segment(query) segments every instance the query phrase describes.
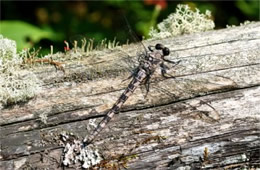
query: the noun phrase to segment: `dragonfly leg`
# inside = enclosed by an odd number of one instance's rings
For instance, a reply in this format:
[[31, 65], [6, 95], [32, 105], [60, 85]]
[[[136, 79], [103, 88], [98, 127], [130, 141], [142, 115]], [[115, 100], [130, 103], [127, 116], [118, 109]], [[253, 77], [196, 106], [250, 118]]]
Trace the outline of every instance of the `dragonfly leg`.
[[125, 79], [121, 81], [123, 82], [132, 78], [136, 76], [139, 70], [139, 68], [135, 68], [132, 72], [131, 70], [131, 75]]
[[162, 63], [160, 64], [161, 72], [162, 76], [165, 78], [175, 78], [175, 77], [169, 74], [168, 74], [166, 70], [170, 68]]
[[149, 92], [150, 88], [150, 80], [151, 76], [149, 75], [148, 74], [144, 82], [144, 83], [146, 90], [145, 98], [146, 98]]
[[148, 49], [152, 52], [153, 52], [154, 46], [150, 45], [149, 44]]
[[166, 59], [163, 59], [164, 61], [175, 65], [172, 66], [174, 67], [180, 63], [182, 61], [180, 60], [176, 62]]

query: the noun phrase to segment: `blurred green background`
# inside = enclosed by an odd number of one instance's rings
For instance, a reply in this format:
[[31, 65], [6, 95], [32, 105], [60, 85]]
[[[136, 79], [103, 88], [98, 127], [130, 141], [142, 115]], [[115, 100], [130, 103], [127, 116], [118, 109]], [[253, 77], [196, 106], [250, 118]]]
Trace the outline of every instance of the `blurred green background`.
[[124, 16], [126, 17], [131, 27], [140, 39], [147, 36], [150, 27], [155, 25], [163, 20], [171, 13], [175, 12], [176, 4], [187, 4], [193, 9], [197, 8], [204, 13], [208, 8], [212, 13], [212, 18], [216, 25], [216, 29], [224, 28], [227, 25], [238, 25], [246, 20], [255, 21], [259, 21], [259, 0], [216, 1], [190, 1], [142, 0], [138, 1], [116, 0], [110, 0], [106, 1], [19, 1], [1, 1], [1, 17], [0, 34], [17, 42], [18, 50], [34, 47], [36, 48], [40, 46], [43, 48], [42, 53], [46, 53], [50, 51], [50, 45], [54, 45], [54, 52], [64, 50], [64, 40], [70, 42], [84, 37], [89, 38], [94, 38], [97, 42], [105, 38], [112, 40], [116, 37], [121, 43], [125, 43], [127, 39], [131, 39]]

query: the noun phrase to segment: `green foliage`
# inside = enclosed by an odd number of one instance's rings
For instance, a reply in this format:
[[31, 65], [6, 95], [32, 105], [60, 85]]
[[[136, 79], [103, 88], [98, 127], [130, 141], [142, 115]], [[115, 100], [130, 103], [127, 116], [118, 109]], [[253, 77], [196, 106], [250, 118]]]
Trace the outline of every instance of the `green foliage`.
[[260, 2], [257, 0], [248, 1], [244, 0], [240, 0], [236, 2], [236, 6], [244, 13], [249, 16], [253, 17], [254, 16], [258, 16], [260, 11], [259, 12]]
[[18, 50], [21, 50], [25, 48], [29, 48], [33, 46], [34, 44], [38, 42], [42, 39], [44, 38], [52, 40], [57, 40], [59, 37], [50, 30], [44, 30], [25, 22], [21, 21], [2, 21], [0, 22], [1, 26], [0, 34], [10, 39], [12, 39], [16, 41]]

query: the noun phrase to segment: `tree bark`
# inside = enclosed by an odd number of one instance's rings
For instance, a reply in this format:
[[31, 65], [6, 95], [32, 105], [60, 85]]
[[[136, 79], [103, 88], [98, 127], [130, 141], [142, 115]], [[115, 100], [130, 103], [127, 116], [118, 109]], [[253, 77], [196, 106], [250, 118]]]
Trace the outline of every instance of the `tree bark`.
[[[125, 167], [129, 169], [175, 169], [179, 168], [196, 169], [221, 169], [260, 168], [259, 152], [260, 148], [260, 103], [260, 22], [243, 26], [182, 36], [160, 40], [143, 42], [146, 46], [161, 43], [170, 48], [171, 53], [168, 59], [175, 61], [182, 60], [179, 64], [169, 70], [169, 74], [174, 75], [176, 79], [162, 79], [160, 72], [156, 72], [151, 81], [150, 91], [146, 97], [142, 88], [138, 88], [121, 109], [121, 110], [101, 133], [94, 142], [104, 160], [94, 168], [113, 169]], [[0, 110], [1, 140], [1, 169], [45, 168], [54, 169], [63, 169], [61, 158], [64, 150], [61, 144], [60, 134], [64, 132], [72, 133], [80, 139], [89, 134], [94, 128], [93, 122], [96, 126], [127, 86], [129, 80], [121, 82], [130, 74], [127, 70], [127, 62], [125, 58], [129, 55], [129, 60], [139, 50], [138, 45], [134, 44], [107, 50], [93, 52], [88, 56], [78, 51], [71, 51], [64, 56], [60, 54], [64, 59], [73, 56], [77, 59], [63, 61], [65, 72], [57, 71], [52, 65], [33, 67], [32, 71], [42, 80], [42, 91], [34, 98], [25, 103], [10, 106]], [[73, 169], [81, 165], [76, 164], [64, 169]]]

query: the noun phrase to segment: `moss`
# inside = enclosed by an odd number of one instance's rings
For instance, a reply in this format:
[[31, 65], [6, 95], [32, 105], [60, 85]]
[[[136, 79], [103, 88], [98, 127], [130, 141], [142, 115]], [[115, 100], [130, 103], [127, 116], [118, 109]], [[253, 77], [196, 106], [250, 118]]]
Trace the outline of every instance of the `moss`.
[[16, 52], [16, 45], [15, 41], [7, 39], [0, 35], [0, 45], [1, 43], [0, 50], [0, 109], [8, 105], [14, 104], [20, 102], [24, 102], [31, 98], [35, 96], [37, 92], [39, 92], [41, 83], [33, 73], [29, 71], [25, 70], [21, 69], [22, 59]]
[[214, 22], [210, 19], [211, 17], [211, 12], [207, 10], [205, 14], [199, 13], [201, 12], [197, 9], [194, 11], [191, 10], [188, 5], [185, 5], [179, 4], [176, 9], [176, 12], [169, 15], [167, 19], [166, 19], [162, 22], [158, 24], [158, 30], [154, 28], [151, 28], [149, 35], [152, 39], [164, 38], [172, 36], [175, 36], [183, 34], [187, 34], [191, 33], [200, 32], [213, 29], [215, 26]]

